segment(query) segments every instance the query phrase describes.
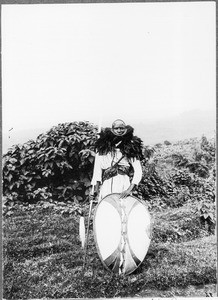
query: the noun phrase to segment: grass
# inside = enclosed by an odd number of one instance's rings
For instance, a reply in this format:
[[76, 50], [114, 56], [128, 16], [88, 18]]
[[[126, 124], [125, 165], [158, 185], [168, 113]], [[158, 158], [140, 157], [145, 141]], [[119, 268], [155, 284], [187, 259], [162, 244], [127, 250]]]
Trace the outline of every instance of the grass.
[[[201, 223], [199, 217], [199, 213], [196, 208], [198, 204], [193, 202], [188, 202], [181, 207], [168, 209], [161, 211], [152, 212], [153, 221], [155, 225], [153, 229], [153, 234], [152, 239], [158, 242], [184, 242], [195, 239], [203, 237], [210, 235], [210, 233]], [[211, 231], [214, 232], [215, 230]]]
[[[192, 285], [203, 286], [216, 283], [216, 240], [214, 235], [210, 235], [196, 220], [196, 216], [189, 209], [188, 204], [182, 208], [167, 210], [163, 212], [158, 212], [153, 215], [154, 221], [153, 236], [151, 244], [145, 260], [134, 273], [126, 277], [119, 277], [105, 270], [98, 257], [94, 244], [93, 234], [91, 229], [86, 270], [84, 275], [82, 271], [84, 252], [81, 248], [78, 234], [79, 228], [79, 217], [75, 215], [64, 214], [50, 207], [45, 208], [41, 205], [36, 205], [27, 211], [18, 206], [13, 216], [4, 219], [4, 299], [54, 298], [94, 298], [135, 297], [146, 294], [149, 290], [149, 296], [156, 296], [158, 291], [164, 296], [169, 289], [174, 289], [173, 293], [181, 296], [182, 288], [188, 288]], [[85, 212], [88, 213], [88, 206]]]

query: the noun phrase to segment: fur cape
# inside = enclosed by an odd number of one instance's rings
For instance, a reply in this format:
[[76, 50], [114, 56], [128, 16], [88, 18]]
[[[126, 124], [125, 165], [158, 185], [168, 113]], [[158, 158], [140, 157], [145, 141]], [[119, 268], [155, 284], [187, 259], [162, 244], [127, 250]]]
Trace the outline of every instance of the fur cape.
[[[113, 152], [115, 148], [119, 148], [122, 154], [126, 156], [128, 158], [136, 158], [140, 160], [143, 159], [143, 143], [141, 139], [136, 136], [133, 135], [134, 130], [131, 126], [127, 125], [126, 128], [127, 130], [125, 134], [121, 136], [116, 136], [111, 130], [111, 128], [106, 128], [98, 135], [100, 136], [96, 142], [95, 146], [95, 150], [101, 155], [105, 155], [109, 152]], [[116, 145], [119, 143], [118, 147]]]

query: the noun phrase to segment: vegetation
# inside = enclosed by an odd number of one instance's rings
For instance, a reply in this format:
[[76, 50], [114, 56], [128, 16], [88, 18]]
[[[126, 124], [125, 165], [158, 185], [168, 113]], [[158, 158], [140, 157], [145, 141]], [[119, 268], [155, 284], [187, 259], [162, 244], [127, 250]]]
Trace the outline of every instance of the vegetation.
[[9, 150], [7, 154], [3, 156], [3, 177], [4, 181], [3, 188], [3, 193], [8, 197], [12, 196], [13, 201], [17, 200], [30, 203], [36, 202], [41, 199], [50, 198], [58, 200], [74, 200], [75, 202], [87, 200], [87, 195], [89, 194], [90, 180], [92, 174], [94, 158], [95, 153], [93, 151], [94, 144], [97, 136], [95, 127], [87, 122], [75, 122], [73, 123], [60, 124], [49, 131], [45, 134], [41, 134], [35, 141], [31, 140], [23, 145], [16, 145]]
[[[160, 290], [165, 290], [171, 287], [185, 287], [191, 285], [205, 285], [209, 283], [216, 284], [216, 240], [214, 236], [208, 234], [202, 227], [201, 236], [192, 240], [192, 234], [184, 228], [179, 235], [180, 223], [172, 225], [177, 213], [175, 209], [171, 214], [163, 215], [161, 221], [158, 215], [154, 214], [155, 219], [160, 220], [154, 227], [154, 232], [151, 246], [144, 262], [135, 273], [125, 278], [113, 276], [104, 269], [97, 255], [92, 234], [90, 238], [88, 253], [88, 259], [85, 273], [82, 272], [84, 253], [81, 248], [78, 236], [79, 218], [73, 213], [61, 212], [52, 205], [40, 203], [24, 208], [19, 206], [13, 216], [8, 218], [5, 224], [4, 253], [5, 262], [4, 269], [4, 298], [11, 299], [44, 298], [71, 298], [78, 297], [82, 298], [113, 297], [133, 297], [147, 289]], [[170, 224], [165, 220], [170, 216], [171, 218]], [[185, 224], [183, 217], [181, 223]], [[195, 236], [199, 233], [195, 231]], [[182, 236], [182, 232], [187, 233]]]
[[[4, 220], [3, 224], [4, 292], [4, 299], [53, 298], [82, 298], [154, 296], [162, 297], [181, 296], [206, 296], [215, 295], [216, 273], [215, 205], [215, 142], [205, 137], [172, 143], [158, 144], [154, 147], [146, 146], [144, 150], [143, 177], [138, 189], [133, 192], [146, 203], [152, 216], [153, 222], [152, 241], [145, 260], [134, 273], [126, 277], [120, 277], [110, 273], [102, 266], [95, 248], [91, 222], [91, 227], [87, 265], [84, 273], [83, 268], [84, 251], [79, 240], [79, 218], [82, 209], [85, 213], [86, 223], [89, 207], [88, 198], [94, 158], [94, 142], [97, 136], [97, 128], [88, 122], [76, 122], [57, 125], [45, 134], [41, 135], [34, 141], [12, 147], [4, 157], [3, 165], [4, 195], [3, 210]], [[201, 290], [192, 286], [202, 286]]]

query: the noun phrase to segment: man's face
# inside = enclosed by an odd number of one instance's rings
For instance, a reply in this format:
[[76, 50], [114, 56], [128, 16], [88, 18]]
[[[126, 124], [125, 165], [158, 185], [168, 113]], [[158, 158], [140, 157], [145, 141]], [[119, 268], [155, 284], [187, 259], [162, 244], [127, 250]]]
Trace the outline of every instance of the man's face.
[[125, 123], [124, 125], [122, 122], [115, 122], [112, 129], [115, 135], [120, 136], [122, 136], [124, 133], [125, 135], [126, 129]]

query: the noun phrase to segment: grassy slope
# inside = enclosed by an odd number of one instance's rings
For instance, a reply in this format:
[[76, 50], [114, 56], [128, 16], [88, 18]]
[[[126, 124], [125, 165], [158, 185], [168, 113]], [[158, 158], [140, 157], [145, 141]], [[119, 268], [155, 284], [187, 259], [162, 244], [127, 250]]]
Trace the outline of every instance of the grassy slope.
[[[160, 242], [161, 238], [156, 233], [160, 224], [154, 221], [154, 233], [151, 245], [145, 260], [135, 273], [125, 278], [114, 276], [104, 269], [95, 250], [93, 238], [91, 233], [87, 268], [84, 277], [82, 273], [83, 254], [78, 237], [78, 230], [79, 218], [75, 216], [62, 215], [53, 209], [37, 205], [28, 211], [24, 211], [18, 208], [14, 216], [7, 219], [4, 225], [4, 256], [5, 260], [4, 273], [4, 298], [11, 299], [40, 298], [44, 297], [59, 298], [86, 297], [90, 298], [109, 297], [133, 297], [144, 293], [149, 290], [154, 290], [154, 295], [156, 290], [165, 290], [170, 287], [176, 288], [199, 284], [216, 284], [216, 243], [215, 236], [204, 236], [202, 228], [202, 237], [191, 241], [188, 236], [183, 235], [183, 240], [178, 234], [178, 239], [173, 243], [166, 239]], [[167, 221], [157, 215], [153, 216], [162, 223], [162, 236], [169, 231]], [[168, 212], [169, 216], [175, 215], [175, 210], [171, 210], [172, 213]]]
[[[210, 295], [211, 291], [215, 297], [216, 271], [216, 238], [207, 231], [199, 221], [195, 202], [192, 199], [179, 208], [167, 208], [163, 209], [157, 206], [151, 212], [153, 219], [153, 233], [151, 245], [144, 261], [136, 272], [125, 278], [115, 276], [104, 269], [97, 254], [91, 229], [87, 266], [85, 274], [82, 273], [84, 253], [80, 245], [78, 233], [79, 229], [79, 217], [73, 214], [73, 206], [70, 213], [67, 212], [68, 203], [64, 209], [64, 215], [56, 204], [41, 204], [29, 206], [25, 209], [17, 205], [11, 217], [5, 218], [4, 231], [4, 298], [10, 299], [45, 298], [78, 298], [125, 297], [160, 297], [183, 296], [201, 296]], [[159, 161], [158, 172], [164, 176], [173, 169], [171, 156], [172, 153], [183, 153], [188, 159], [199, 144], [196, 140], [192, 143], [164, 146], [155, 154]], [[88, 212], [88, 204], [86, 210], [86, 221]]]

